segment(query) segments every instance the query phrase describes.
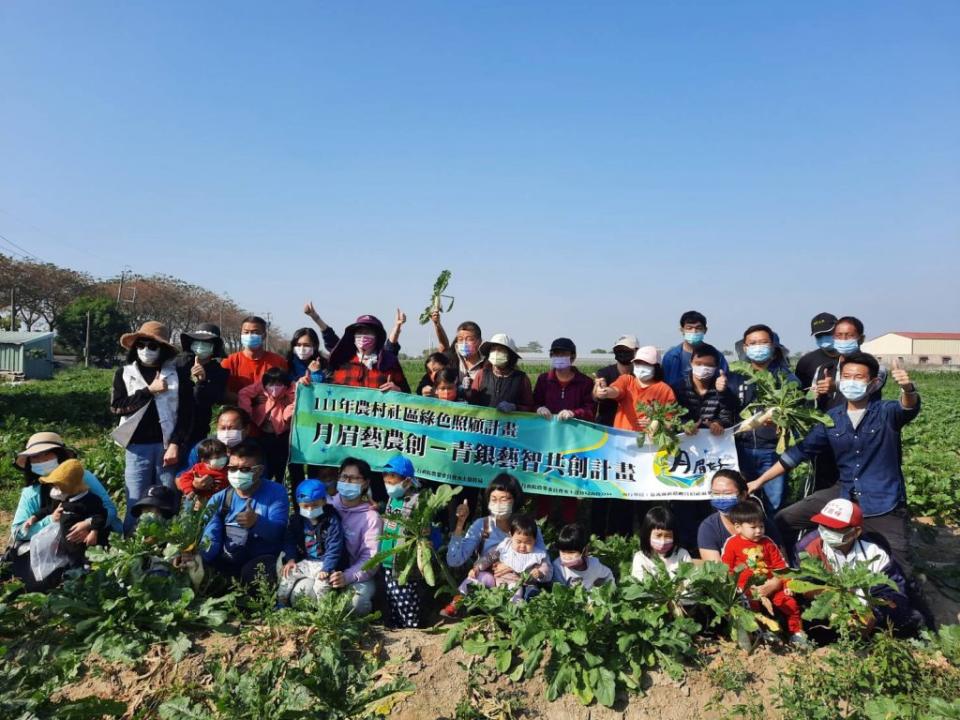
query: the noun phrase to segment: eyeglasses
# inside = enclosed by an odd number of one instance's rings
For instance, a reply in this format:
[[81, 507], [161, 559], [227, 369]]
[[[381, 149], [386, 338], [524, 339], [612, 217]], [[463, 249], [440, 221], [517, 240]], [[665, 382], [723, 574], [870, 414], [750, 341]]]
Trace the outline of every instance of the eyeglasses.
[[364, 477], [359, 475], [352, 475], [340, 474], [338, 478], [339, 480], [343, 481], [360, 482], [364, 480]]
[[226, 470], [231, 472], [242, 471], [255, 471], [262, 466], [258, 464], [259, 465], [247, 466], [227, 465]]
[[159, 350], [160, 346], [157, 342], [147, 341], [139, 341], [135, 345], [136, 349], [140, 349]]

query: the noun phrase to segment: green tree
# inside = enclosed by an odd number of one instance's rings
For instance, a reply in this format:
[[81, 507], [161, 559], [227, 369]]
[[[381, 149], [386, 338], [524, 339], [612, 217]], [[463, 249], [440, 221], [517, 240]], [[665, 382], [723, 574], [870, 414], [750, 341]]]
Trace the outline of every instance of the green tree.
[[65, 308], [57, 324], [59, 340], [67, 347], [73, 350], [78, 357], [82, 357], [85, 343], [87, 311], [90, 311], [91, 345], [90, 343], [91, 358], [99, 363], [107, 363], [115, 357], [120, 349], [118, 343], [120, 335], [129, 330], [129, 322], [126, 316], [116, 308], [112, 299], [85, 297], [76, 300]]

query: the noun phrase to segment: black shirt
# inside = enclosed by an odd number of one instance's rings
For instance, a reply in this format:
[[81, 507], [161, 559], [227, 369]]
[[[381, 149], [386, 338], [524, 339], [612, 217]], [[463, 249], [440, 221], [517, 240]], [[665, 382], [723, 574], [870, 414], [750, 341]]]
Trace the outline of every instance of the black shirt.
[[[597, 423], [603, 425], [612, 427], [619, 404], [616, 400], [597, 400]], [[618, 365], [615, 363], [600, 369], [596, 372], [596, 376], [605, 380], [607, 385], [610, 386], [620, 377], [621, 373]]]
[[[126, 416], [136, 412], [145, 405], [149, 405], [131, 438], [130, 444], [140, 444], [161, 443], [163, 439], [159, 416], [153, 396], [149, 389], [143, 388], [128, 396], [123, 376], [124, 366], [120, 366], [115, 372], [111, 402], [111, 412], [116, 415]], [[168, 442], [183, 447], [187, 445], [193, 422], [193, 386], [187, 369], [177, 367], [178, 381], [178, 403], [176, 423]], [[138, 362], [137, 366], [145, 382], [149, 385], [157, 375], [159, 367], [147, 367]]]

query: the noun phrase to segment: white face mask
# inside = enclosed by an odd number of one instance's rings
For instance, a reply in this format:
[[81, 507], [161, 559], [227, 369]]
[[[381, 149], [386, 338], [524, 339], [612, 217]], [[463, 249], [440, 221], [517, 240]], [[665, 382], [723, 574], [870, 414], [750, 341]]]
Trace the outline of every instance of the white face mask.
[[503, 350], [493, 350], [488, 354], [488, 359], [493, 366], [501, 368], [507, 365], [509, 361], [509, 354]]
[[701, 380], [707, 380], [713, 378], [718, 368], [710, 366], [692, 366], [691, 369], [693, 376]]
[[850, 538], [847, 537], [850, 531], [844, 532], [828, 528], [823, 526], [818, 526], [818, 532], [824, 544], [834, 548], [841, 546]]
[[644, 381], [652, 379], [655, 374], [655, 368], [649, 365], [635, 364], [634, 367], [634, 374], [639, 380]]
[[209, 467], [213, 469], [221, 469], [227, 465], [228, 458], [224, 456], [212, 458], [204, 463]]
[[298, 345], [293, 348], [293, 352], [296, 357], [302, 361], [306, 361], [314, 356], [314, 350], [312, 346], [302, 346]]
[[159, 349], [155, 350], [152, 350], [148, 348], [141, 348], [137, 350], [138, 359], [145, 365], [154, 365], [158, 359], [160, 355]]
[[233, 447], [240, 443], [243, 438], [242, 430], [236, 429], [217, 430], [217, 439], [228, 447]]
[[513, 501], [506, 501], [498, 502], [490, 501], [488, 504], [488, 509], [492, 517], [499, 518], [508, 516], [512, 513]]
[[324, 509], [322, 505], [314, 508], [303, 508], [301, 507], [299, 511], [301, 516], [310, 519], [315, 519], [323, 514]]

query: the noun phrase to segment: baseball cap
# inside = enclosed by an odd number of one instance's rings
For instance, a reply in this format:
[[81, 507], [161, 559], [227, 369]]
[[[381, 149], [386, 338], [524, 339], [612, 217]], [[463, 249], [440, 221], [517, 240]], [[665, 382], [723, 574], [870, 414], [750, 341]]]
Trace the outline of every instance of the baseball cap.
[[614, 343], [614, 347], [622, 346], [635, 351], [640, 347], [637, 337], [632, 335], [623, 335]]
[[404, 478], [413, 478], [415, 475], [415, 470], [412, 462], [408, 459], [401, 455], [397, 455], [389, 460], [383, 467], [381, 472], [386, 473], [395, 474]]
[[841, 529], [849, 527], [862, 527], [863, 516], [860, 507], [848, 500], [838, 498], [827, 503], [822, 510], [811, 518], [811, 522], [835, 529]]
[[660, 361], [660, 356], [656, 346], [644, 346], [636, 351], [634, 362], [641, 361], [650, 364], [658, 364]]
[[323, 482], [317, 479], [311, 479], [303, 480], [298, 486], [296, 492], [296, 499], [298, 503], [305, 502], [313, 502], [319, 500], [325, 500], [327, 496], [326, 488]]
[[837, 317], [830, 313], [824, 312], [816, 315], [811, 321], [811, 335], [817, 335], [829, 332], [833, 330], [837, 322]]
[[554, 339], [551, 344], [549, 352], [551, 353], [559, 351], [560, 352], [568, 352], [575, 355], [576, 353], [576, 347], [574, 343], [570, 338], [560, 338]]

